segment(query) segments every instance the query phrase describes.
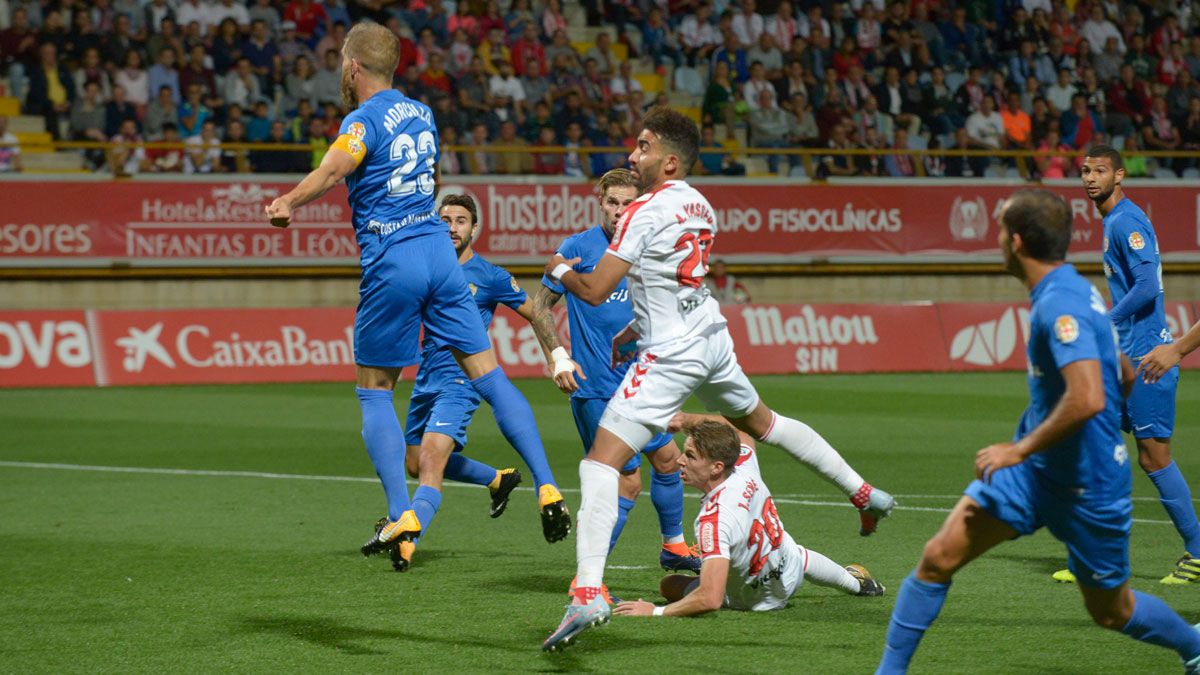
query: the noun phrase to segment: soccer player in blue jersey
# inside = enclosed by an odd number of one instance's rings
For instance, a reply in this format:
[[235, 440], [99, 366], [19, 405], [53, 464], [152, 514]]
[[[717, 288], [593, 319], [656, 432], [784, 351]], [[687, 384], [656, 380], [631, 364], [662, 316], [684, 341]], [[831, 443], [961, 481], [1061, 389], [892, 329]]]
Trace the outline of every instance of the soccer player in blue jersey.
[[[435, 209], [439, 144], [431, 110], [390, 86], [399, 57], [398, 37], [381, 25], [363, 22], [348, 31], [342, 51], [342, 91], [346, 104], [358, 107], [344, 118], [339, 134], [319, 166], [290, 191], [265, 208], [273, 226], [287, 227], [295, 209], [315, 200], [345, 178], [361, 257], [362, 274], [354, 337], [357, 392], [363, 417], [362, 436], [387, 497], [388, 519], [360, 549], [367, 556], [419, 537], [422, 525], [412, 508], [405, 481], [405, 440], [393, 404], [393, 390], [402, 368], [419, 362], [421, 327], [432, 342], [451, 352], [481, 397], [491, 405], [502, 433], [529, 464], [529, 458], [545, 454], [530, 405], [500, 369], [445, 227]], [[539, 498], [547, 539], [554, 541], [567, 537], [571, 518], [555, 484], [542, 485]], [[440, 492], [418, 489], [415, 500], [439, 501]]]
[[1027, 346], [1029, 402], [1012, 441], [989, 446], [976, 453], [976, 477], [937, 533], [926, 545], [920, 562], [901, 587], [887, 633], [885, 649], [876, 674], [905, 673], [921, 639], [941, 610], [954, 573], [998, 544], [1045, 527], [1068, 548], [1068, 566], [1077, 577], [1086, 609], [1097, 624], [1145, 642], [1174, 649], [1183, 659], [1187, 673], [1200, 673], [1200, 633], [1158, 598], [1129, 589], [1129, 532], [1132, 524], [1131, 471], [1121, 431], [1122, 380], [1133, 378], [1133, 367], [1119, 353], [1114, 332], [1101, 294], [1064, 259], [1071, 239], [1072, 212], [1063, 199], [1046, 190], [1018, 190], [1001, 211], [999, 241], [1008, 271], [1018, 277], [1031, 291], [1030, 338]]
[[[1108, 146], [1094, 146], [1087, 153], [1080, 173], [1087, 193], [1104, 218], [1103, 261], [1105, 275], [1113, 304], [1110, 317], [1120, 336], [1121, 350], [1137, 364], [1154, 348], [1173, 342], [1165, 317], [1161, 260], [1155, 230], [1145, 213], [1124, 194], [1121, 183], [1124, 176], [1123, 161], [1119, 152]], [[1191, 491], [1172, 455], [1171, 449], [1179, 368], [1167, 369], [1153, 384], [1137, 378], [1125, 403], [1122, 426], [1135, 437], [1139, 463], [1159, 492], [1160, 499], [1182, 540], [1185, 552], [1171, 573], [1160, 581], [1165, 584], [1186, 584], [1200, 581], [1200, 525], [1193, 505]], [[1068, 571], [1060, 571], [1054, 578], [1064, 581], [1073, 581]]]
[[[504, 512], [511, 492], [521, 481], [521, 473], [511, 468], [498, 470], [461, 453], [467, 442], [467, 428], [480, 403], [480, 398], [451, 354], [430, 337], [426, 337], [405, 425], [407, 448], [406, 460], [409, 474], [420, 479], [417, 498], [413, 499], [413, 507], [425, 533], [434, 517], [440, 502], [421, 498], [428, 490], [440, 493], [443, 478], [488, 487], [491, 494], [490, 517], [497, 518]], [[552, 318], [547, 314], [535, 315], [532, 302], [510, 274], [475, 253], [472, 245], [479, 223], [477, 206], [472, 196], [452, 194], [443, 197], [438, 212], [449, 228], [449, 234], [483, 324], [489, 326], [497, 305], [504, 304], [531, 322], [548, 358], [559, 344]], [[544, 454], [526, 458], [538, 486], [553, 483], [554, 479]], [[405, 571], [411, 563], [415, 547], [407, 541], [392, 550], [393, 565], [399, 571]]]
[[[612, 340], [634, 319], [627, 284], [623, 278], [603, 303], [593, 305], [566, 291], [561, 283], [545, 275], [534, 300], [537, 314], [548, 317], [552, 306], [566, 293], [572, 353], [561, 347], [552, 353], [555, 381], [562, 391], [571, 395], [571, 409], [585, 454], [590, 450], [606, 406], [618, 389], [632, 362], [626, 361], [614, 366], [612, 362]], [[680, 452], [670, 433], [657, 434], [643, 450], [653, 468], [650, 495], [658, 515], [663, 544], [659, 564], [666, 570], [699, 572], [700, 560], [685, 543], [683, 532], [683, 488], [678, 461]], [[576, 272], [591, 272], [610, 246], [618, 217], [640, 194], [633, 173], [625, 169], [614, 169], [604, 174], [596, 185], [605, 222], [565, 239], [558, 252], [566, 258], [582, 258], [574, 267]], [[615, 545], [642, 488], [641, 454], [635, 454], [622, 468], [620, 473], [617, 521], [610, 539], [610, 550]], [[581, 366], [583, 375], [577, 380], [574, 375]]]

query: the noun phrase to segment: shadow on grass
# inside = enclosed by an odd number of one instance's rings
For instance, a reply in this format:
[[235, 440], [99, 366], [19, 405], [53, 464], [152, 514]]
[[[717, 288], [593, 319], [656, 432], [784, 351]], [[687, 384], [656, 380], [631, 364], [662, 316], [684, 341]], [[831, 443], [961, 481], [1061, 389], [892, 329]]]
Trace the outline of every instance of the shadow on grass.
[[241, 629], [248, 633], [265, 633], [279, 635], [353, 655], [385, 655], [398, 653], [395, 644], [377, 648], [365, 646], [364, 641], [387, 640], [408, 643], [423, 649], [433, 644], [459, 649], [465, 645], [478, 646], [509, 652], [525, 652], [531, 650], [529, 646], [518, 645], [508, 641], [492, 640], [458, 634], [413, 633], [395, 629], [359, 626], [343, 623], [331, 618], [310, 616], [259, 616], [246, 618], [241, 621]]

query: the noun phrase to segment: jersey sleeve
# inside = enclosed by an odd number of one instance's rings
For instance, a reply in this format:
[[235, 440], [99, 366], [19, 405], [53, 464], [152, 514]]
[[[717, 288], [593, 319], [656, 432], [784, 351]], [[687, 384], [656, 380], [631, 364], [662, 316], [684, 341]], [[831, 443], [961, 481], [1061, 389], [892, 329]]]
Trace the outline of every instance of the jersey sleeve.
[[[564, 240], [558, 249], [557, 253], [568, 260], [576, 256], [575, 237], [573, 236]], [[541, 281], [542, 285], [560, 296], [566, 294], [565, 288], [561, 282], [555, 280], [547, 274], [544, 274]]]
[[732, 521], [728, 514], [722, 518], [719, 503], [715, 500], [711, 505], [705, 505], [706, 513], [702, 514], [697, 522], [697, 544], [701, 559], [720, 558], [731, 559], [731, 546], [737, 541]]
[[1088, 305], [1076, 306], [1061, 301], [1044, 308], [1039, 317], [1041, 332], [1048, 343], [1056, 367], [1060, 371], [1068, 365], [1081, 360], [1101, 360], [1098, 339], [1111, 339], [1111, 336], [1098, 336], [1089, 315], [1094, 312]]
[[493, 270], [492, 290], [493, 298], [497, 303], [503, 304], [515, 310], [526, 302], [527, 294], [518, 284], [514, 277], [502, 268], [496, 266]]
[[649, 200], [635, 202], [618, 222], [612, 241], [606, 253], [611, 254], [629, 263], [633, 263], [640, 259], [650, 242], [654, 229], [652, 213], [654, 208], [648, 206]]
[[354, 160], [356, 164], [360, 164], [366, 157], [368, 150], [374, 139], [370, 137], [370, 130], [365, 116], [359, 109], [345, 117], [339, 130], [339, 134], [331, 146], [349, 154]]
[[1131, 214], [1127, 217], [1123, 217], [1115, 224], [1113, 236], [1109, 244], [1117, 247], [1120, 258], [1129, 270], [1139, 265], [1145, 263], [1158, 264], [1158, 253], [1155, 236], [1150, 223], [1143, 218], [1136, 217]]

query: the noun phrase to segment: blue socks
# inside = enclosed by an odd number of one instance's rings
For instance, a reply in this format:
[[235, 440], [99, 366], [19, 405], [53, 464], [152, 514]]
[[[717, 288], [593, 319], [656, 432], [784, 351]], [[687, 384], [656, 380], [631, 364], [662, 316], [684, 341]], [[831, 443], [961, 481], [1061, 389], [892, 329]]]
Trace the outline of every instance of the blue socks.
[[497, 470], [490, 466], [465, 456], [460, 452], [455, 452], [449, 457], [444, 473], [444, 478], [458, 482], [487, 486], [496, 478]]
[[440, 491], [428, 486], [420, 485], [413, 494], [412, 507], [422, 528], [422, 538], [425, 536], [441, 504], [442, 496]]
[[403, 512], [410, 509], [409, 497], [406, 482], [405, 459], [406, 447], [403, 432], [393, 405], [393, 391], [366, 389], [355, 387], [362, 412], [362, 435], [370, 458], [386, 494], [389, 520], [398, 520]]
[[1121, 632], [1137, 640], [1171, 649], [1177, 652], [1185, 662], [1200, 656], [1200, 633], [1161, 600], [1156, 597], [1136, 591], [1132, 591], [1136, 600], [1132, 616]]
[[611, 553], [627, 521], [631, 509], [636, 505], [636, 501], [622, 497], [618, 497], [618, 512], [617, 519], [610, 538], [609, 551]]
[[683, 534], [682, 520], [683, 516], [683, 487], [680, 471], [664, 474], [653, 471], [651, 480], [650, 497], [657, 512], [661, 531], [664, 541]]
[[1160, 495], [1160, 501], [1183, 539], [1186, 551], [1194, 557], [1200, 556], [1200, 525], [1192, 501], [1190, 489], [1176, 463], [1172, 461], [1169, 465], [1157, 471], [1147, 474], [1154, 484]]
[[497, 368], [471, 382], [477, 392], [492, 407], [495, 419], [502, 433], [529, 467], [538, 488], [545, 484], [556, 485], [547, 460], [532, 410], [525, 398], [507, 377], [501, 368]]
[[923, 635], [938, 615], [945, 600], [950, 585], [925, 582], [917, 578], [914, 570], [905, 580], [901, 586], [888, 628], [883, 656], [876, 671], [876, 675], [885, 675], [905, 673]]

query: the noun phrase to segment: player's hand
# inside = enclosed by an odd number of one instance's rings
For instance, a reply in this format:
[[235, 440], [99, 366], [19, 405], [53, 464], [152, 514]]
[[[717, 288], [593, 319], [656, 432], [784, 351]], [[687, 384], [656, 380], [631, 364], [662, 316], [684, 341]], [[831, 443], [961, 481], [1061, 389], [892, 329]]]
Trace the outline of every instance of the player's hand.
[[1156, 382], [1167, 372], [1180, 363], [1181, 357], [1175, 344], [1163, 344], [1156, 347], [1140, 359], [1136, 374], [1141, 376], [1145, 383], [1150, 384]]
[[613, 613], [617, 615], [630, 616], [652, 616], [655, 605], [639, 598], [637, 601], [625, 601], [620, 603], [613, 609]]
[[993, 473], [997, 470], [1018, 464], [1024, 460], [1025, 456], [1014, 442], [1005, 442], [992, 445], [980, 450], [975, 457], [975, 469], [976, 477], [988, 483]]
[[570, 358], [555, 360], [554, 367], [553, 379], [556, 385], [563, 393], [568, 394], [573, 393], [579, 389], [579, 385], [575, 378], [577, 376], [583, 380], [588, 379], [578, 364]]
[[271, 226], [281, 228], [287, 228], [290, 224], [291, 213], [290, 204], [282, 197], [275, 199], [272, 203], [265, 208], [266, 215], [269, 217]]
[[614, 368], [620, 364], [632, 359], [637, 356], [636, 342], [639, 336], [631, 326], [628, 326], [613, 338], [612, 345], [611, 364]]
[[573, 267], [582, 261], [582, 257], [577, 257], [569, 259], [564, 258], [561, 254], [556, 252], [548, 261], [544, 270], [546, 275], [552, 277], [553, 272], [558, 265], [563, 264]]
[[676, 413], [672, 417], [668, 423], [666, 429], [667, 432], [673, 434], [682, 432], [687, 422], [688, 414], [681, 411]]

